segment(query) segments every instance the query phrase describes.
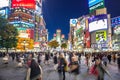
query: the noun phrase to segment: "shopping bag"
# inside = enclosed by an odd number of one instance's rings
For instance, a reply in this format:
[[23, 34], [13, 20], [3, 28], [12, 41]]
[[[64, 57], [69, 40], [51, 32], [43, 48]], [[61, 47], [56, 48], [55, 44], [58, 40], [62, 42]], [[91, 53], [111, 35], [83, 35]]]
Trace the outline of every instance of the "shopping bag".
[[26, 80], [30, 80], [30, 76], [31, 68], [28, 68], [27, 71]]

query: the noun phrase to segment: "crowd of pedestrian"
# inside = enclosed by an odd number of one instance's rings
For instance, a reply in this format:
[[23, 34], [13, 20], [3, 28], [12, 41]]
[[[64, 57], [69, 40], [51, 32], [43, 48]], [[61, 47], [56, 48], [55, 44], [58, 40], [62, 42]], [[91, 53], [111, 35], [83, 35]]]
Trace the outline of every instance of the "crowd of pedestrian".
[[[110, 77], [111, 77], [109, 71], [107, 69], [108, 64], [115, 63], [117, 63], [118, 67], [118, 71], [120, 71], [120, 53], [118, 52], [98, 52], [92, 53], [74, 52], [69, 51], [63, 52], [65, 51], [53, 52], [47, 51], [45, 52], [12, 52], [10, 53], [0, 52], [0, 57], [3, 57], [3, 61], [7, 56], [8, 60], [7, 64], [9, 64], [9, 58], [11, 58], [13, 62], [14, 61], [18, 62], [18, 65], [25, 66], [27, 66], [27, 75], [26, 80], [42, 80], [42, 76], [44, 73], [42, 72], [42, 68], [41, 63], [44, 63], [46, 65], [50, 64], [54, 64], [54, 68], [56, 72], [57, 71], [59, 75], [59, 80], [66, 80], [66, 72], [68, 72], [74, 75], [74, 80], [76, 80], [76, 76], [80, 74], [80, 67], [83, 62], [87, 67], [88, 68], [87, 70], [89, 74], [95, 76], [96, 78], [96, 80], [104, 80], [104, 75], [106, 74]], [[52, 59], [53, 63], [49, 61], [51, 61]]]

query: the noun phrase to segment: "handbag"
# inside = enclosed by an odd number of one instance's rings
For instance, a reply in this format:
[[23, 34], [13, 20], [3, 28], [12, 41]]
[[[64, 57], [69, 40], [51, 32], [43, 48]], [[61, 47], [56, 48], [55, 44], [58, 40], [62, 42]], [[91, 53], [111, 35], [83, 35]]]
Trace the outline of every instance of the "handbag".
[[66, 65], [64, 69], [67, 73], [69, 71], [69, 67]]
[[95, 67], [94, 65], [92, 66], [91, 67], [89, 71], [89, 74], [94, 74], [92, 75], [98, 76], [98, 71]]
[[27, 72], [26, 80], [30, 80], [30, 76], [31, 68], [29, 68], [28, 67]]

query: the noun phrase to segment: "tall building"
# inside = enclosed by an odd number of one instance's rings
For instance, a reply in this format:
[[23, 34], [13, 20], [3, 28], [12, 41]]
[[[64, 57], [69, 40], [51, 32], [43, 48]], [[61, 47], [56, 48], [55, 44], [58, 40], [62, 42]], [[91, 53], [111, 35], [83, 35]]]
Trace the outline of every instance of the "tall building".
[[[5, 12], [5, 18], [8, 18], [10, 24], [11, 24], [17, 28], [19, 33], [18, 39], [19, 43], [18, 44], [17, 49], [22, 49], [23, 47], [22, 43], [25, 41], [26, 43], [26, 49], [34, 49], [32, 48], [37, 46], [34, 46], [34, 42], [38, 42], [39, 48], [41, 47], [39, 46], [44, 47], [44, 43], [45, 45], [48, 39], [48, 31], [45, 26], [46, 26], [46, 24], [43, 17], [42, 12], [42, 0], [18, 0], [20, 1], [16, 0], [2, 0], [4, 1], [0, 1], [0, 5], [3, 5], [1, 6], [0, 7], [0, 13], [4, 14]], [[28, 45], [30, 45], [31, 42], [33, 47], [30, 48]], [[3, 4], [4, 2], [4, 6]], [[6, 11], [3, 11], [4, 10]]]
[[75, 42], [74, 39], [76, 35], [75, 34], [75, 29], [77, 25], [77, 19], [70, 19], [70, 27], [69, 38], [68, 43], [69, 41], [68, 45], [70, 50], [73, 50], [74, 46], [75, 43], [73, 42]]
[[62, 30], [58, 29], [56, 31], [56, 38], [57, 42], [61, 45], [61, 31]]
[[113, 50], [120, 50], [120, 16], [116, 17], [115, 17], [111, 19], [112, 33], [112, 40]]
[[50, 41], [56, 40], [59, 44], [59, 49], [62, 43], [66, 43], [65, 37], [64, 33], [63, 35], [60, 29], [57, 29], [55, 34], [53, 34], [53, 39]]

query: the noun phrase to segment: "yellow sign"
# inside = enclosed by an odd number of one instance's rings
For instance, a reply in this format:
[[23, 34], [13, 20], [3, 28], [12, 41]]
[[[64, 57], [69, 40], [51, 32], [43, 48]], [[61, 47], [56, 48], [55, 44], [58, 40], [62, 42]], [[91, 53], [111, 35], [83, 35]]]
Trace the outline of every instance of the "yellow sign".
[[107, 39], [106, 31], [97, 31], [96, 34], [96, 42], [101, 42], [99, 43], [106, 41]]

